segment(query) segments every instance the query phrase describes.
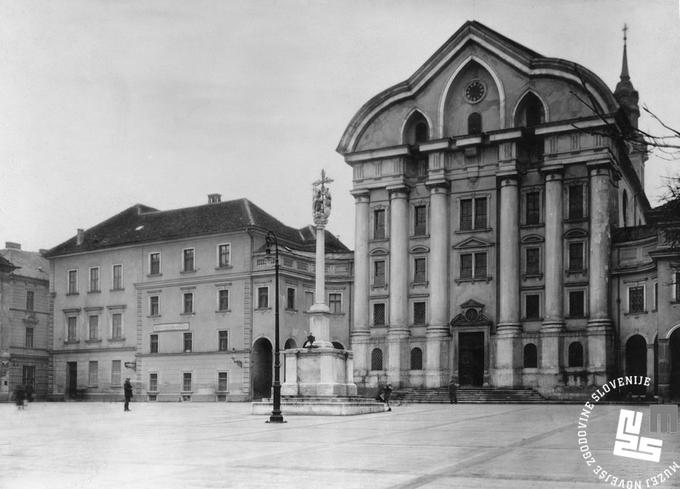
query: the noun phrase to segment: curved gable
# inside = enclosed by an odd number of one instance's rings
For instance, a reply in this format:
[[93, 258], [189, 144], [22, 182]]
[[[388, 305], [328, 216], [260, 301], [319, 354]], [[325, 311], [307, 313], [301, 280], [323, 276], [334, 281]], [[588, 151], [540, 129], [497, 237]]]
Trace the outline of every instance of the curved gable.
[[[458, 132], [467, 127], [463, 119], [446, 122], [450, 112], [462, 107], [461, 88], [455, 85], [466, 86], [475, 75], [471, 74], [465, 79], [460, 77], [471, 67], [482, 67], [477, 76], [489, 89], [484, 100], [487, 104], [481, 112], [484, 132], [513, 126], [513, 113], [508, 107], [515, 108], [528, 89], [534, 92], [545, 104], [552, 121], [593, 115], [585, 105], [569, 92], [579, 93], [583, 99], [595, 102], [604, 113], [614, 112], [618, 106], [607, 85], [590, 71], [574, 63], [554, 58], [547, 58], [474, 21], [465, 24], [407, 80], [385, 90], [368, 101], [353, 117], [340, 140], [337, 151], [344, 154], [402, 144], [403, 123], [416, 108], [427, 120], [435, 122], [432, 139], [459, 136]], [[467, 113], [474, 110], [466, 106]], [[456, 90], [452, 99], [451, 90]]]

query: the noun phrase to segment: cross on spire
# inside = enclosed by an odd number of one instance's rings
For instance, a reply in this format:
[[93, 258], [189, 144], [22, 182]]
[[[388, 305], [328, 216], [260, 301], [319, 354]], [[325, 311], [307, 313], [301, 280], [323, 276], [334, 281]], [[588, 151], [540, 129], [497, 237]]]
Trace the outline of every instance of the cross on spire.
[[323, 187], [327, 183], [332, 183], [334, 180], [327, 177], [324, 169], [322, 169], [321, 174], [321, 179], [318, 180], [313, 183], [313, 186], [317, 186], [320, 185]]

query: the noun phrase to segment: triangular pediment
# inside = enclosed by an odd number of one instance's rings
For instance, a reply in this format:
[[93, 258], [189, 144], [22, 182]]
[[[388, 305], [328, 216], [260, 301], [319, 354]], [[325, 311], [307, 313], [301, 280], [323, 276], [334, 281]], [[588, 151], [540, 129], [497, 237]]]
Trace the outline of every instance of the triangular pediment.
[[493, 246], [493, 243], [487, 241], [479, 238], [473, 237], [464, 240], [458, 243], [453, 246], [454, 249], [468, 249], [481, 248], [485, 248]]

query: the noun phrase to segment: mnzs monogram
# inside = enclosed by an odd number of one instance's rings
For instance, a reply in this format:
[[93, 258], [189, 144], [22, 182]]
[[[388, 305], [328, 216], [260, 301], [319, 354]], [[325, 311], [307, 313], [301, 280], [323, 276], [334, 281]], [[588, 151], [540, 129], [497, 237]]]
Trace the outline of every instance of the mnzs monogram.
[[642, 412], [634, 411], [625, 409], [621, 409], [617, 429], [616, 440], [614, 446], [613, 454], [619, 456], [658, 463], [660, 460], [663, 441], [664, 440], [639, 436], [641, 431], [643, 414]]

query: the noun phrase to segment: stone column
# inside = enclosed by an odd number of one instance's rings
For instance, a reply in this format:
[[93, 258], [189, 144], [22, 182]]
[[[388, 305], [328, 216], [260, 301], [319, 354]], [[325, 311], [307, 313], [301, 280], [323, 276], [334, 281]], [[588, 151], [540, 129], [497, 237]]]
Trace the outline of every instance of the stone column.
[[351, 348], [354, 353], [355, 378], [362, 382], [368, 372], [368, 345], [370, 340], [369, 317], [369, 297], [370, 291], [369, 278], [370, 270], [368, 248], [369, 232], [369, 209], [370, 195], [368, 191], [353, 192], [355, 199], [355, 239], [354, 262], [354, 304], [351, 337]]
[[541, 345], [539, 385], [545, 389], [550, 389], [561, 382], [560, 373], [561, 332], [564, 326], [564, 290], [563, 286], [564, 274], [563, 251], [563, 200], [561, 168], [545, 173], [545, 246], [544, 253], [545, 301], [544, 320], [541, 330]]
[[408, 250], [408, 190], [404, 187], [388, 188], [390, 192], [390, 259], [389, 282], [390, 307], [389, 328], [387, 339], [388, 347], [388, 378], [395, 388], [400, 385], [401, 373], [401, 361], [404, 339], [409, 336], [408, 323], [408, 275], [409, 271]]
[[613, 364], [613, 338], [609, 313], [608, 294], [609, 294], [608, 283], [610, 263], [611, 242], [610, 221], [610, 208], [609, 201], [611, 186], [610, 170], [606, 164], [593, 165], [590, 169], [590, 205], [589, 210], [590, 222], [589, 281], [589, 319], [587, 327], [588, 351], [588, 370], [590, 383], [600, 385], [605, 382]]
[[429, 228], [430, 240], [429, 270], [430, 284], [430, 300], [429, 304], [430, 314], [426, 335], [426, 350], [425, 381], [426, 387], [439, 387], [447, 382], [445, 375], [446, 366], [441, 364], [443, 354], [448, 343], [449, 331], [448, 282], [449, 278], [448, 249], [449, 238], [448, 195], [448, 184], [445, 182], [430, 186], [430, 224]]
[[496, 336], [496, 356], [494, 382], [495, 386], [517, 386], [520, 382], [518, 368], [521, 328], [520, 322], [519, 265], [519, 200], [517, 176], [503, 176], [500, 181], [500, 215], [498, 220], [500, 231], [499, 236], [498, 251], [500, 264], [499, 285], [499, 320]]
[[646, 390], [648, 394], [653, 395], [655, 390], [654, 388], [656, 380], [655, 373], [654, 374], [655, 368], [654, 343], [647, 343], [646, 373], [646, 376], [651, 379], [650, 385]]

